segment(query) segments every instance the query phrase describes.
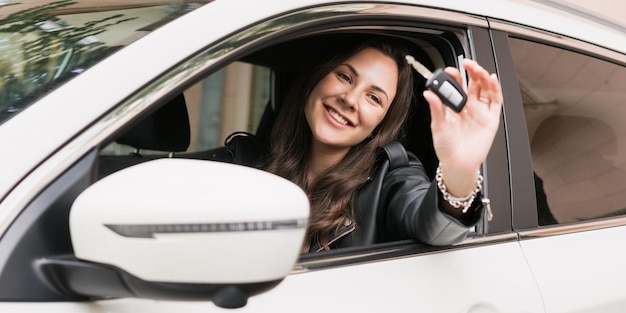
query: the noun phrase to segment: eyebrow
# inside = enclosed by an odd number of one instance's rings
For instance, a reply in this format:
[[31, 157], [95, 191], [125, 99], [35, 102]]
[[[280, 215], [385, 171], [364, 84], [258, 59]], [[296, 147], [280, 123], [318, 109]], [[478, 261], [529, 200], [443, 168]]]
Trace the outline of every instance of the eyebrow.
[[[341, 65], [343, 65], [349, 68], [352, 73], [357, 77], [359, 77], [359, 75], [355, 68], [352, 65], [345, 63]], [[372, 88], [381, 92], [386, 96], [387, 100], [389, 100], [389, 97], [385, 91], [385, 90], [380, 87], [376, 85], [371, 85]]]

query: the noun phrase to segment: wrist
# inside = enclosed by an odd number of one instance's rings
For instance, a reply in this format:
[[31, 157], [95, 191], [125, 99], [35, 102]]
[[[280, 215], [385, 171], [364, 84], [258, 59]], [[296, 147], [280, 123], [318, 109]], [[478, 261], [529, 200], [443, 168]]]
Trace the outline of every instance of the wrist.
[[448, 193], [455, 197], [464, 197], [472, 192], [476, 187], [476, 183], [479, 178], [480, 174], [479, 166], [459, 166], [459, 164], [449, 164], [439, 163], [437, 170], [439, 171], [440, 178], [445, 186]]
[[[448, 202], [453, 208], [462, 210], [462, 213], [466, 213], [469, 208], [482, 188], [483, 177], [477, 169], [474, 175], [470, 175], [472, 183], [466, 188], [459, 187], [459, 185], [466, 185], [467, 177], [465, 174], [461, 184], [457, 182], [453, 186], [457, 187], [456, 192], [462, 191], [464, 193], [452, 193], [449, 188], [448, 182], [444, 182], [442, 165], [441, 167], [441, 162], [437, 168], [435, 176], [439, 190], [440, 190], [444, 200]], [[468, 190], [465, 192], [462, 190]], [[454, 181], [453, 179], [449, 181]]]

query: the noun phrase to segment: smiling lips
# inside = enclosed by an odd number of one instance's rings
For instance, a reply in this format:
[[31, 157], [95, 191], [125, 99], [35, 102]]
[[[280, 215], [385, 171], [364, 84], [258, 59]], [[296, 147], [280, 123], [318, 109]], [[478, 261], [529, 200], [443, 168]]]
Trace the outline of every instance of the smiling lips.
[[340, 124], [345, 126], [352, 125], [349, 120], [346, 119], [342, 116], [336, 111], [330, 107], [326, 106], [326, 109], [330, 116], [336, 121]]

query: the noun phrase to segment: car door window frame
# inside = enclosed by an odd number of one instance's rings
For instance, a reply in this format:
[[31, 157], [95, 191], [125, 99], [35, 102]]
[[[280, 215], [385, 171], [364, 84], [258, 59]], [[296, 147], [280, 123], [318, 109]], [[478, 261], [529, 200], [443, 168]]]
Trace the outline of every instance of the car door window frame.
[[[363, 12], [355, 11], [352, 18], [345, 13], [350, 6], [342, 5], [343, 12], [334, 16], [328, 13], [333, 11], [334, 6], [326, 7], [327, 11], [318, 8], [314, 13], [324, 15], [327, 24], [332, 16], [336, 19], [334, 28], [317, 24], [319, 20], [313, 19], [302, 22], [302, 27], [307, 26], [306, 33], [313, 33], [317, 27], [321, 31], [344, 29], [356, 30], [360, 27], [364, 29], [371, 28], [374, 24], [391, 30], [393, 25], [404, 31], [408, 29], [418, 29], [435, 26], [465, 31], [468, 35], [468, 46], [465, 52], [467, 56], [473, 55], [491, 71], [495, 71], [495, 63], [491, 49], [490, 38], [485, 20], [472, 16], [423, 8], [410, 7], [424, 16], [424, 21], [403, 20], [396, 15], [382, 14], [375, 18], [369, 14], [355, 26], [354, 17], [360, 16]], [[281, 31], [264, 34], [261, 30], [267, 27], [263, 24], [259, 24], [238, 36], [226, 40], [194, 57], [153, 84], [159, 88], [166, 85], [168, 89], [160, 91], [156, 98], [182, 90], [214, 71], [244, 55], [254, 47], [250, 42], [266, 40], [260, 47], [272, 44], [272, 38], [281, 35], [294, 38], [302, 35], [306, 31], [293, 25], [282, 27]], [[494, 211], [499, 220], [492, 228], [483, 223], [478, 230], [481, 235], [467, 240], [463, 245], [469, 246], [489, 242], [499, 242], [517, 239], [510, 232], [510, 200], [508, 196], [508, 181], [502, 177], [508, 177], [508, 171], [504, 141], [504, 128], [501, 124], [496, 140], [498, 143], [488, 157], [485, 169], [486, 181], [495, 181], [493, 191], [486, 190], [486, 194], [492, 198]], [[380, 259], [397, 255], [414, 254], [418, 251], [431, 252], [450, 248], [434, 248], [412, 243], [398, 242], [374, 247], [358, 248], [337, 252], [333, 251], [318, 258], [325, 259], [334, 259], [334, 254], [346, 261], [345, 255], [350, 255], [350, 263], [367, 261], [373, 258]], [[303, 256], [301, 267], [312, 257], [315, 264], [311, 267], [331, 267], [339, 264], [333, 261], [317, 263], [315, 256]], [[266, 23], [280, 24], [281, 18], [288, 22], [294, 20], [283, 17]], [[138, 100], [149, 96], [139, 93], [134, 98]], [[379, 249], [380, 253], [370, 254], [372, 249]], [[481, 238], [484, 233], [490, 234], [487, 239]], [[313, 11], [305, 11], [294, 14], [305, 14]], [[124, 119], [132, 119], [125, 112]], [[433, 16], [439, 16], [435, 23]], [[307, 19], [315, 15], [306, 15]], [[151, 92], [157, 91], [149, 87]], [[363, 258], [364, 253], [369, 257]], [[438, 15], [431, 15], [435, 11]], [[134, 101], [127, 101], [129, 105]], [[452, 16], [445, 17], [447, 13]]]
[[506, 88], [505, 95], [512, 95], [509, 101], [505, 100], [505, 122], [506, 120], [511, 172], [511, 184], [513, 223], [513, 229], [519, 232], [521, 239], [557, 235], [616, 226], [626, 225], [626, 217], [619, 217], [602, 220], [590, 220], [572, 224], [553, 225], [544, 227], [539, 227], [537, 212], [537, 205], [529, 138], [522, 102], [522, 98], [509, 45], [509, 37], [528, 40], [581, 54], [619, 64], [626, 64], [626, 56], [615, 51], [607, 49], [585, 42], [556, 34], [541, 31], [504, 21], [490, 20], [494, 35], [494, 51], [498, 58], [498, 65], [506, 68], [506, 77], [500, 77], [503, 82], [503, 88]]

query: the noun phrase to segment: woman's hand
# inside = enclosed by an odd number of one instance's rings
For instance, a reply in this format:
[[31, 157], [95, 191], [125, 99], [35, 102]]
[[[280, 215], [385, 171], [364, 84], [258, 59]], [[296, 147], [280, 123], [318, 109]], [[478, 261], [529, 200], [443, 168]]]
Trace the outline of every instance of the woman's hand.
[[[474, 61], [470, 60], [463, 60], [462, 64], [470, 77], [467, 93], [467, 101], [462, 111], [458, 114], [443, 105], [438, 96], [430, 90], [424, 91], [424, 97], [429, 102], [431, 113], [431, 126], [435, 151], [441, 163], [444, 183], [451, 194], [458, 197], [463, 197], [470, 193], [475, 186], [480, 164], [485, 160], [493, 142], [500, 121], [503, 98], [500, 84], [496, 75], [488, 72]], [[444, 70], [462, 86], [461, 74], [457, 68], [448, 67]]]

